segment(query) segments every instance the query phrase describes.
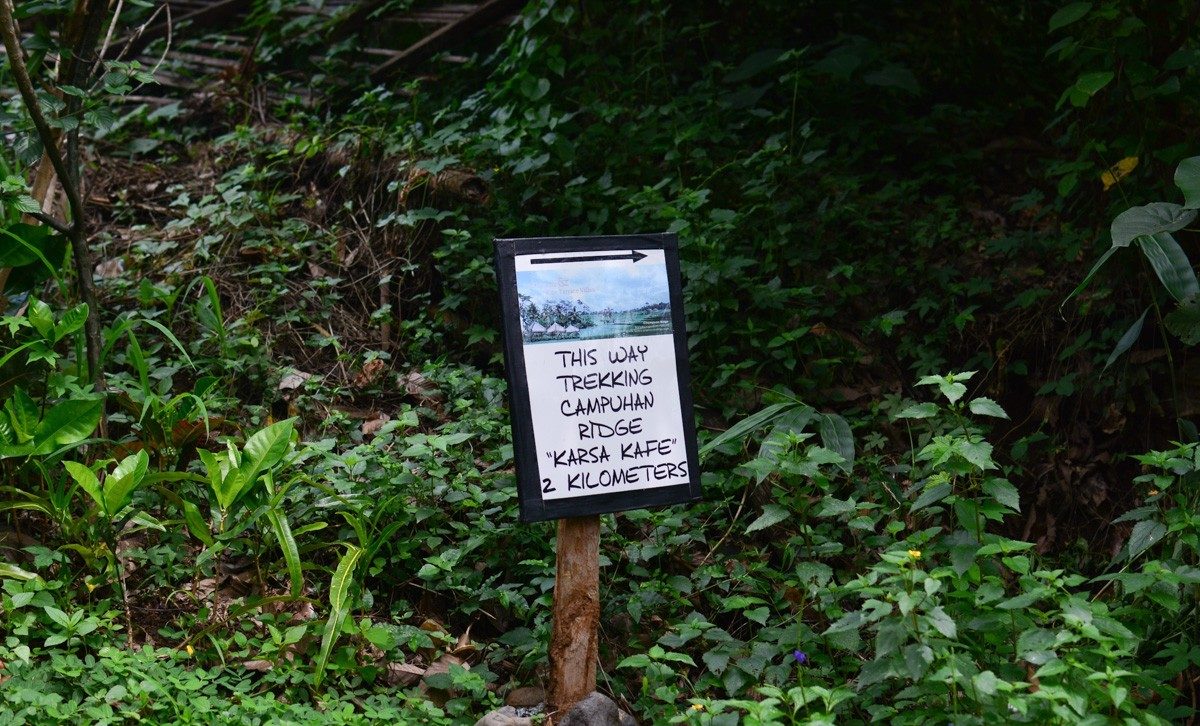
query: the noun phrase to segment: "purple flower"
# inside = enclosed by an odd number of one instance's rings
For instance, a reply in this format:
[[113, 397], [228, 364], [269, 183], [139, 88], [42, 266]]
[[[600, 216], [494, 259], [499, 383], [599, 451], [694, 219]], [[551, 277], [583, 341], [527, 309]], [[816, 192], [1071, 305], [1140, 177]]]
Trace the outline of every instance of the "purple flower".
[[806, 663], [808, 659], [807, 654], [802, 651], [798, 649], [793, 651], [793, 657], [798, 664], [802, 665]]

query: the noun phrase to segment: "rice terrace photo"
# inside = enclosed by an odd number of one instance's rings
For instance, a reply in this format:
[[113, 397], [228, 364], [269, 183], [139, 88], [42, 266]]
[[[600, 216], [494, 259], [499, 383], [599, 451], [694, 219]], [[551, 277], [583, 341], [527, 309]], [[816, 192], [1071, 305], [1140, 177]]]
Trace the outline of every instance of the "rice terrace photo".
[[665, 266], [653, 263], [653, 258], [640, 265], [626, 263], [620, 267], [620, 283], [614, 285], [612, 266], [600, 263], [584, 263], [543, 270], [517, 270], [517, 283], [523, 339], [525, 344], [671, 334], [669, 291]]

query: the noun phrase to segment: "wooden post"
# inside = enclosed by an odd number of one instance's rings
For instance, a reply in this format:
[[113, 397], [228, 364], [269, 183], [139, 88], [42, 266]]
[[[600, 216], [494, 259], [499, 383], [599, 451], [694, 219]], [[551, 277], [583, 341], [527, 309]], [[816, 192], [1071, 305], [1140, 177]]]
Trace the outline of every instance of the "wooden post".
[[595, 690], [598, 655], [599, 595], [599, 516], [559, 519], [557, 545], [557, 571], [554, 591], [552, 632], [549, 655], [551, 668], [548, 701], [551, 712], [556, 718]]

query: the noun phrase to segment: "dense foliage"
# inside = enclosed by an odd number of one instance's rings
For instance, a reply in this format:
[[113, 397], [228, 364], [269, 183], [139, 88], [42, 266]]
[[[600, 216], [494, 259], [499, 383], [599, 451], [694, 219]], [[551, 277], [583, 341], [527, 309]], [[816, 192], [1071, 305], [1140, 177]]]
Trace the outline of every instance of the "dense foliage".
[[[145, 101], [146, 68], [106, 65], [89, 88], [42, 89], [57, 129], [82, 128], [99, 309], [81, 303], [65, 237], [37, 221], [27, 173], [43, 152], [19, 95], [1, 102], [0, 262], [8, 274], [0, 333], [0, 713], [7, 722], [473, 722], [514, 688], [544, 679], [555, 559], [551, 524], [519, 525], [490, 247], [493, 237], [670, 231], [679, 235], [704, 472], [704, 503], [603, 517], [601, 685], [646, 723], [1165, 723], [1189, 719], [1200, 696], [1200, 445], [1195, 367], [1200, 288], [1190, 261], [1200, 197], [1200, 42], [1188, 2], [852, 3], [601, 3], [531, 2], [512, 25], [475, 37], [465, 64], [434, 63], [437, 77], [373, 87], [363, 75], [356, 38], [332, 42], [304, 22], [272, 23], [287, 3], [256, 3], [254, 61], [184, 97]], [[21, 7], [31, 69], [43, 72], [68, 3]], [[565, 301], [526, 312], [530, 323], [587, 325], [594, 313]], [[99, 320], [102, 390], [86, 357], [85, 320]], [[151, 9], [131, 2], [121, 23], [141, 22]]]

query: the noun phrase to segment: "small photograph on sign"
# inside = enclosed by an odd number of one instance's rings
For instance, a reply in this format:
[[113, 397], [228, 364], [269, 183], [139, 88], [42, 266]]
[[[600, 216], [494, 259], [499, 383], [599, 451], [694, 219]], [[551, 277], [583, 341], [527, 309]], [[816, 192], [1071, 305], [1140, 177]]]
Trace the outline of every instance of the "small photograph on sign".
[[[631, 250], [624, 252], [585, 253], [555, 257], [532, 258], [516, 274], [522, 334], [525, 344], [548, 343], [670, 334], [671, 330], [671, 313], [666, 270], [660, 259], [643, 260], [660, 256]], [[620, 282], [614, 285], [614, 274]]]

